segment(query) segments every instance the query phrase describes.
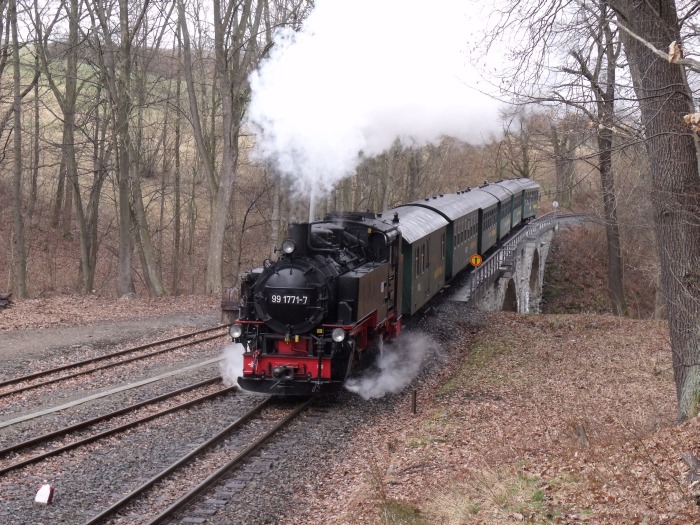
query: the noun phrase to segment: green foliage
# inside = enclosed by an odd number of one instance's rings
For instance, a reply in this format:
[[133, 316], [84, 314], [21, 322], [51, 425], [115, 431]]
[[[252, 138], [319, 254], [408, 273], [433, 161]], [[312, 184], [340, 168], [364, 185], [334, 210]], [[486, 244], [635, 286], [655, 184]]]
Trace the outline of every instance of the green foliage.
[[[470, 348], [467, 357], [462, 361], [461, 365], [455, 374], [441, 386], [436, 395], [439, 397], [445, 396], [472, 387], [478, 384], [483, 385], [483, 374], [485, 370], [497, 370], [497, 367], [488, 366], [496, 361], [500, 357], [512, 353], [513, 349], [517, 347], [517, 343], [508, 339], [507, 335], [504, 334], [504, 338], [497, 340], [493, 340], [493, 338], [479, 340]], [[477, 374], [480, 374], [478, 381], [476, 379]], [[472, 395], [467, 392], [466, 396]]]
[[546, 489], [552, 483], [547, 483], [538, 476], [534, 476], [521, 469], [503, 469], [496, 471], [487, 468], [480, 471], [472, 471], [467, 481], [452, 485], [434, 502], [426, 513], [431, 523], [449, 522], [454, 523], [473, 523], [483, 509], [490, 509], [489, 518], [493, 519], [493, 509], [501, 516], [504, 522], [510, 522], [514, 519], [531, 524], [552, 525], [558, 522], [559, 510], [546, 500]]
[[379, 504], [383, 524], [388, 525], [427, 525], [428, 523], [421, 514], [420, 510], [404, 502], [393, 500], [385, 500]]

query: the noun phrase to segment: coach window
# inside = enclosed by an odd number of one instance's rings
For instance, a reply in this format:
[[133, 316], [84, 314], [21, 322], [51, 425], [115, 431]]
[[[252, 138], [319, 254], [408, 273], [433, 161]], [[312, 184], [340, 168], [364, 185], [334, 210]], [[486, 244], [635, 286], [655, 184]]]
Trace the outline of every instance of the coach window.
[[415, 271], [415, 275], [417, 278], [420, 274], [419, 259], [419, 252], [420, 250], [418, 246], [416, 246], [415, 251], [414, 263]]

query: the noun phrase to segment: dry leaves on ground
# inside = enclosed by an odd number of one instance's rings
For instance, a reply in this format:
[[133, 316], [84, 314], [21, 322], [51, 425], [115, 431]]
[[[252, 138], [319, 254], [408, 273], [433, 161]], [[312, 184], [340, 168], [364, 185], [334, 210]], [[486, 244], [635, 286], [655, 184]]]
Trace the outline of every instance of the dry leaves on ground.
[[663, 323], [620, 319], [607, 316], [523, 316], [501, 313], [494, 315], [475, 343], [453, 351], [453, 368], [419, 387], [419, 415], [410, 414], [410, 391], [403, 394], [404, 413], [358, 430], [353, 437], [352, 452], [330, 468], [328, 476], [309, 487], [299, 507], [309, 509], [309, 515], [295, 518], [310, 523], [504, 524], [511, 523], [573, 523], [607, 524], [700, 523], [700, 512], [687, 486], [687, 467], [680, 457], [687, 450], [700, 454], [700, 422], [697, 418], [677, 427], [674, 422], [676, 407], [667, 330]]
[[209, 295], [153, 298], [112, 299], [95, 296], [78, 296], [70, 295], [42, 299], [16, 300], [10, 308], [0, 309], [0, 331], [32, 329], [63, 325], [82, 325], [104, 320], [127, 319], [135, 319], [182, 312], [196, 313], [218, 311], [221, 298]]

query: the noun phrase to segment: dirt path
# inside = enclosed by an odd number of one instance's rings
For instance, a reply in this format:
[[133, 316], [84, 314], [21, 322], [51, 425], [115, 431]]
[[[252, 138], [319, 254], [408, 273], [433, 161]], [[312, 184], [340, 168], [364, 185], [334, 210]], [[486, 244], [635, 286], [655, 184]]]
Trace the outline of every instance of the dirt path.
[[171, 334], [219, 325], [220, 320], [219, 299], [209, 296], [170, 297], [166, 298], [117, 300], [88, 296], [63, 296], [59, 297], [18, 301], [9, 308], [0, 310], [0, 360], [15, 358], [21, 360], [57, 354], [67, 355], [74, 349], [86, 346], [96, 348], [139, 340], [148, 341], [164, 338]]
[[0, 333], [0, 359], [15, 357], [31, 357], [44, 356], [59, 350], [65, 352], [73, 348], [84, 346], [101, 347], [144, 338], [150, 340], [155, 340], [166, 337], [168, 333], [177, 330], [188, 331], [217, 325], [219, 321], [218, 311], [207, 314], [178, 313], [138, 318], [138, 319], [105, 320], [85, 325], [17, 330]]

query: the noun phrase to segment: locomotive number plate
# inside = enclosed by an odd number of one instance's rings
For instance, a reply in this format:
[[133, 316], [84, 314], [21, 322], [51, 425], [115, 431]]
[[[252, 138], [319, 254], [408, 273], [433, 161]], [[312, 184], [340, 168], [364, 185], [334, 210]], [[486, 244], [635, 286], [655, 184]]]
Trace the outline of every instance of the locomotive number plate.
[[291, 295], [272, 294], [270, 297], [270, 302], [274, 304], [304, 305], [309, 304], [309, 296], [305, 295]]

